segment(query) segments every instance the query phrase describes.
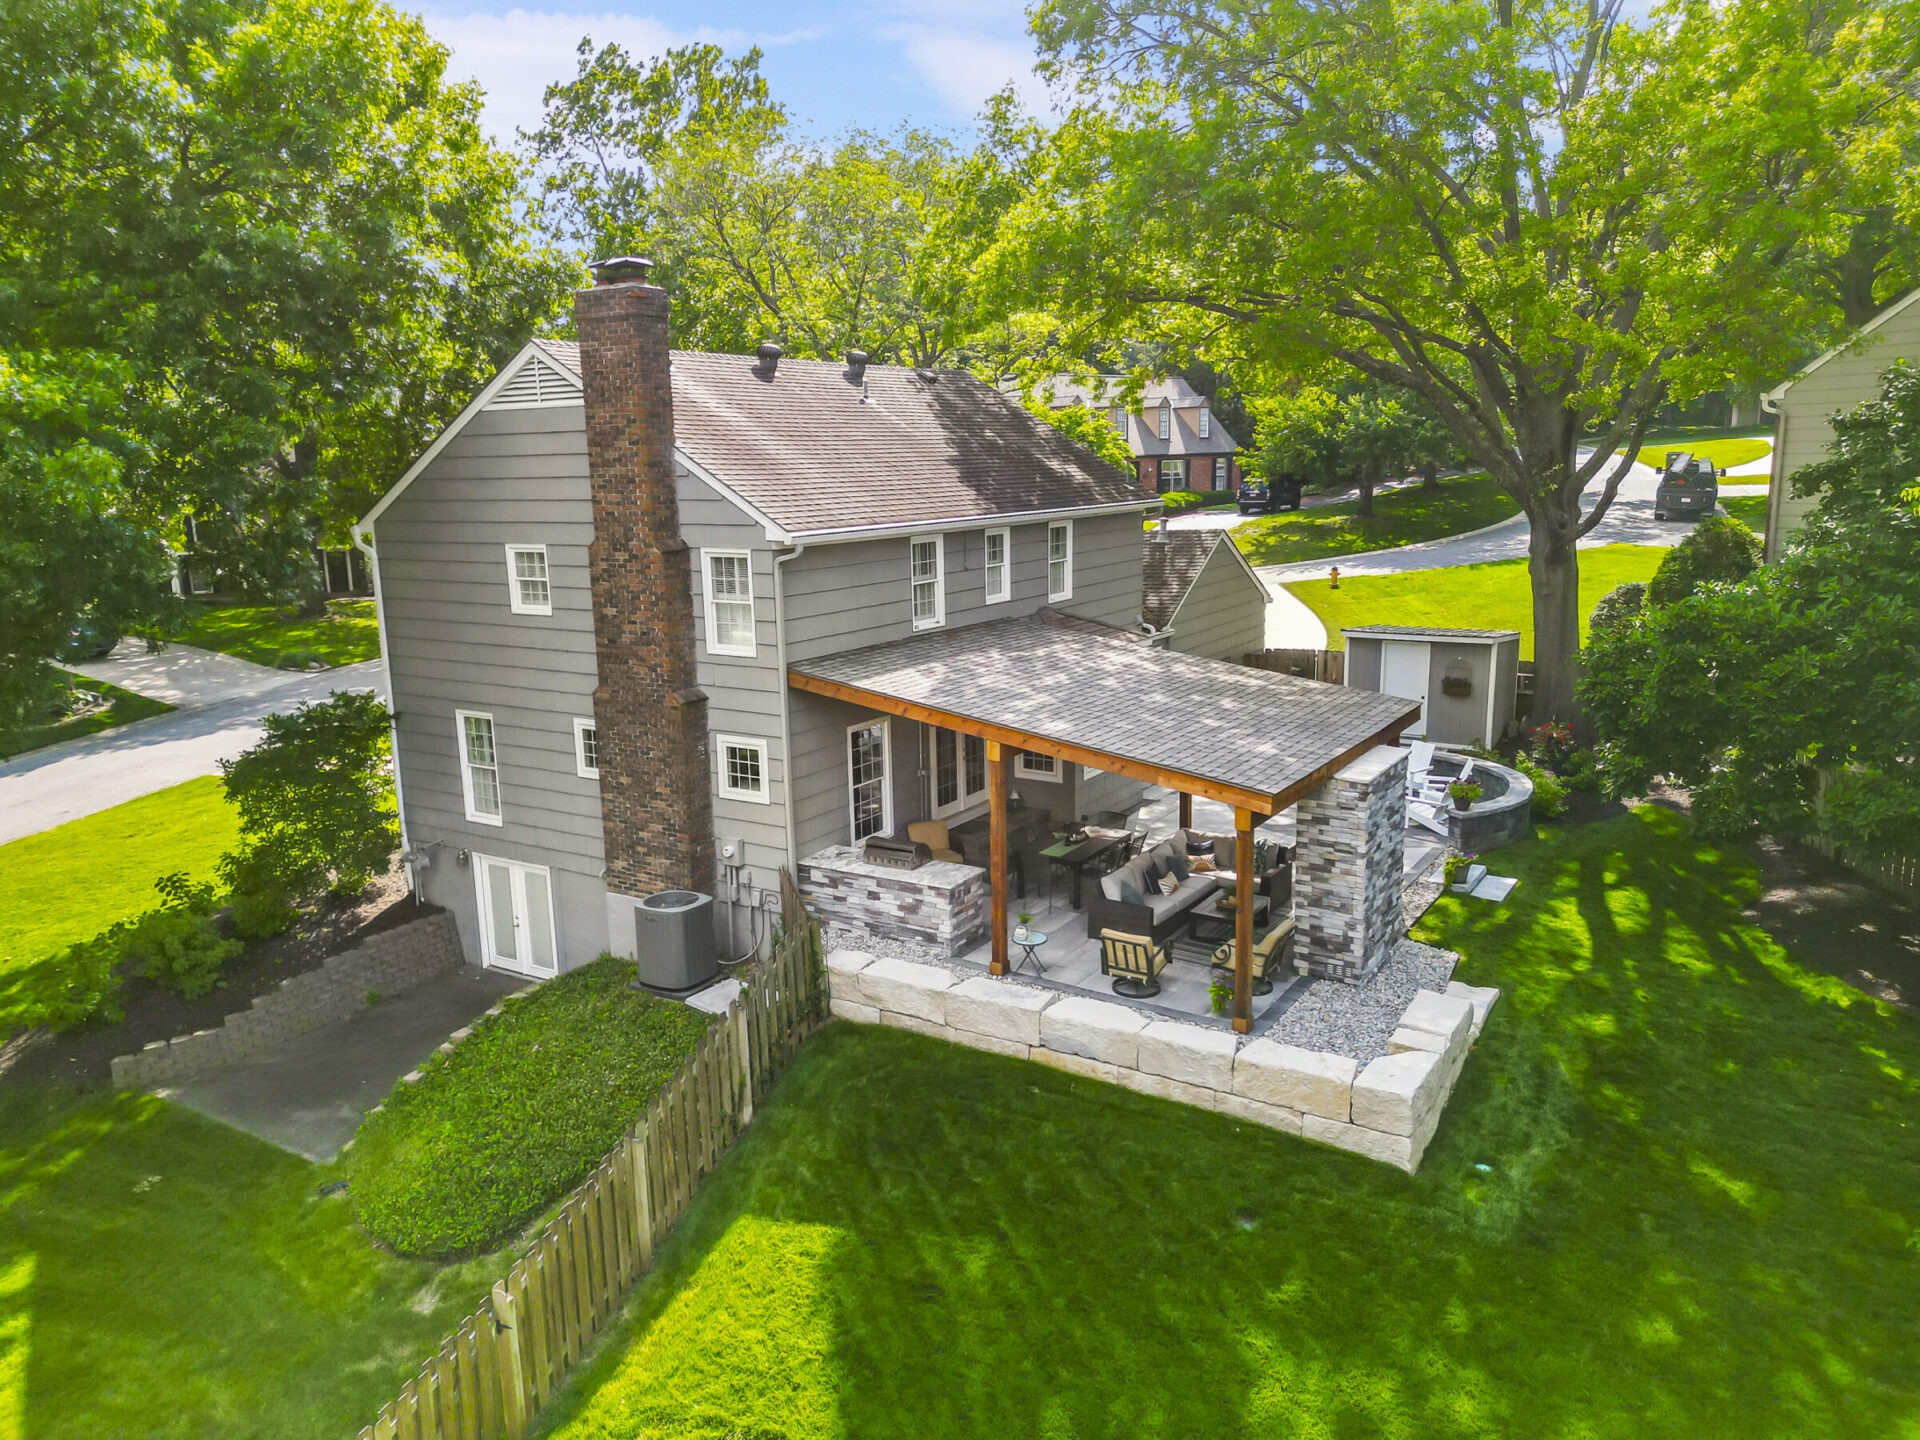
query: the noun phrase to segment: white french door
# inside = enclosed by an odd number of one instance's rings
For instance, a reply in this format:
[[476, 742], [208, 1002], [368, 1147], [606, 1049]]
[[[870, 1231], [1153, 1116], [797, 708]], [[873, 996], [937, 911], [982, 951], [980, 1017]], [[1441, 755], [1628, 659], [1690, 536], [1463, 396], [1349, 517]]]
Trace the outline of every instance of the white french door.
[[933, 813], [936, 818], [944, 818], [984, 802], [987, 794], [987, 768], [985, 740], [976, 736], [964, 736], [946, 729], [933, 729]]
[[1380, 688], [1382, 693], [1419, 702], [1422, 708], [1421, 716], [1402, 733], [1408, 736], [1422, 736], [1426, 734], [1426, 708], [1429, 696], [1430, 643], [1388, 640], [1382, 646]]
[[478, 890], [483, 960], [486, 965], [538, 977], [552, 976], [558, 971], [550, 870], [477, 855], [473, 857]]

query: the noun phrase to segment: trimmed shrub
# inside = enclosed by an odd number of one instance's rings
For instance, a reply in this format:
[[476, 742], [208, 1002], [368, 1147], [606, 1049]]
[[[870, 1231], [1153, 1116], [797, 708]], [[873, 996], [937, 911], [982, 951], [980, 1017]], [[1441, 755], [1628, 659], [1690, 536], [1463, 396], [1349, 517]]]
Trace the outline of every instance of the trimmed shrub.
[[130, 969], [190, 1000], [200, 998], [215, 989], [223, 965], [243, 949], [242, 942], [222, 936], [213, 917], [218, 900], [212, 884], [189, 884], [185, 873], [176, 872], [160, 877], [155, 884], [165, 903], [126, 927], [116, 927], [121, 955]]
[[1646, 583], [1636, 581], [1623, 584], [1610, 591], [1598, 601], [1590, 617], [1589, 630], [1592, 634], [1603, 634], [1623, 629], [1638, 619], [1645, 609], [1648, 588]]
[[1739, 581], [1761, 568], [1763, 543], [1746, 525], [1724, 516], [1714, 515], [1701, 520], [1693, 533], [1666, 553], [1647, 589], [1646, 600], [1650, 605], [1669, 606], [1692, 595], [1709, 583]]
[[118, 935], [110, 931], [62, 950], [45, 962], [25, 970], [7, 987], [8, 1007], [35, 1024], [43, 1024], [56, 1032], [66, 1032], [93, 1023], [116, 1024], [125, 1018], [119, 999], [122, 982], [119, 970], [122, 954]]
[[1514, 756], [1513, 767], [1529, 779], [1534, 787], [1530, 812], [1538, 818], [1554, 818], [1564, 813], [1569, 804], [1567, 787], [1555, 773], [1523, 752]]
[[404, 1254], [441, 1257], [487, 1250], [513, 1235], [588, 1175], [698, 1042], [712, 1018], [686, 1006], [626, 988], [636, 969], [631, 963], [606, 955], [592, 965], [564, 974], [481, 1022], [450, 1055], [429, 1060], [418, 1083], [397, 1085], [379, 1112], [367, 1116], [348, 1154], [350, 1194], [361, 1223], [372, 1236]]

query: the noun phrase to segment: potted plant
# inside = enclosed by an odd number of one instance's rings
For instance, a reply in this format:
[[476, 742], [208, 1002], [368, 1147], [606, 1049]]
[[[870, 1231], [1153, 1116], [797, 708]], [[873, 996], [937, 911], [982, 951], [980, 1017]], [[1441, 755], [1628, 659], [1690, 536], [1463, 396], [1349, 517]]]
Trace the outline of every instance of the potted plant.
[[1447, 855], [1444, 867], [1444, 882], [1447, 887], [1451, 888], [1457, 885], [1463, 876], [1469, 872], [1476, 857], [1473, 852], [1460, 852]]
[[1030, 913], [1023, 912], [1016, 915], [1017, 924], [1013, 932], [1013, 937], [1016, 942], [1024, 942], [1028, 937], [1030, 924], [1035, 917]]
[[1216, 980], [1209, 984], [1209, 997], [1211, 1012], [1216, 1015], [1224, 1015], [1234, 996], [1234, 988], [1232, 984]]
[[1471, 696], [1473, 688], [1471, 678], [1465, 675], [1442, 675], [1442, 693], [1448, 697], [1466, 698]]
[[1462, 812], [1469, 810], [1473, 802], [1484, 793], [1481, 785], [1472, 781], [1462, 782], [1455, 781], [1447, 786], [1448, 794], [1456, 809]]

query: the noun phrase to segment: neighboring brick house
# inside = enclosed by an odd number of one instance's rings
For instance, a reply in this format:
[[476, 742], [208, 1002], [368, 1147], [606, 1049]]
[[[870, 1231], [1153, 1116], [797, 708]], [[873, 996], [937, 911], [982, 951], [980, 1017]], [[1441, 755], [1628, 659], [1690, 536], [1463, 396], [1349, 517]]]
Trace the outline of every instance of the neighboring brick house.
[[1776, 560], [1784, 543], [1800, 526], [1817, 500], [1793, 495], [1789, 478], [1803, 466], [1825, 458], [1834, 437], [1829, 418], [1878, 396], [1883, 373], [1898, 360], [1920, 363], [1920, 288], [1889, 304], [1845, 343], [1824, 353], [1785, 383], [1761, 397], [1762, 408], [1775, 415], [1774, 453], [1765, 537], [1766, 559]]
[[1088, 383], [1061, 377], [1050, 384], [1051, 403], [1057, 408], [1079, 403], [1106, 412], [1110, 423], [1125, 438], [1141, 486], [1155, 493], [1184, 490], [1198, 492], [1223, 491], [1235, 488], [1241, 479], [1240, 445], [1212, 414], [1209, 400], [1179, 376], [1149, 383], [1144, 389], [1139, 409], [1124, 408], [1120, 398], [1125, 382], [1121, 375], [1099, 375]]

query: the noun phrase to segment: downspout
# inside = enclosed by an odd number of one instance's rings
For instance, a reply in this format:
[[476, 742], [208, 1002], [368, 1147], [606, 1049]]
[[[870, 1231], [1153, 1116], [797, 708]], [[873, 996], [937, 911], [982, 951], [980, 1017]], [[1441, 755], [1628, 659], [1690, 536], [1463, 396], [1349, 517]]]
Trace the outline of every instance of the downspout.
[[353, 543], [368, 559], [373, 582], [377, 628], [386, 686], [384, 701], [389, 711], [389, 727], [396, 805], [400, 831], [401, 854], [407, 871], [409, 889], [418, 904], [421, 899], [408, 831], [402, 790], [400, 752], [396, 713], [393, 704], [393, 681], [379, 557], [370, 537], [356, 524], [350, 532]]
[[794, 815], [794, 792], [790, 710], [791, 694], [786, 680], [787, 668], [786, 616], [784, 602], [783, 566], [806, 552], [808, 542], [799, 539], [788, 551], [774, 555], [773, 564], [776, 635], [777, 681], [780, 697], [779, 711], [785, 788], [782, 807], [789, 865], [798, 878], [797, 833]]

